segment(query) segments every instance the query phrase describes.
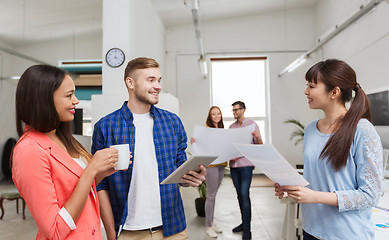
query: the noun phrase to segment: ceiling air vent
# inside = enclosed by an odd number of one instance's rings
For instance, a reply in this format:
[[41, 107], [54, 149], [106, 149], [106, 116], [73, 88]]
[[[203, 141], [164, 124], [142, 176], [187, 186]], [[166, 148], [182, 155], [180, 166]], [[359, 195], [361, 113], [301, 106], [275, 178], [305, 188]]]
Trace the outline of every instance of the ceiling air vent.
[[103, 60], [100, 59], [96, 60], [59, 60], [59, 62], [58, 67], [63, 69], [71, 73], [78, 74], [101, 74], [102, 72], [102, 61]]

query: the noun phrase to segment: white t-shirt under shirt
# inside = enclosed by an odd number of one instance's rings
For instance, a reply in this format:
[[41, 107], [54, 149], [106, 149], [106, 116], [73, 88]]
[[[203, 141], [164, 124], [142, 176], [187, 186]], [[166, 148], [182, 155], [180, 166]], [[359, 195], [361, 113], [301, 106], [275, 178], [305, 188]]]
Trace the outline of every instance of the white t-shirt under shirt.
[[133, 114], [134, 119], [133, 122], [135, 126], [135, 144], [132, 177], [128, 197], [128, 214], [123, 229], [128, 230], [140, 230], [154, 227], [162, 225], [162, 220], [159, 183], [158, 165], [155, 153], [155, 148], [153, 138], [153, 119], [149, 112], [145, 114]]

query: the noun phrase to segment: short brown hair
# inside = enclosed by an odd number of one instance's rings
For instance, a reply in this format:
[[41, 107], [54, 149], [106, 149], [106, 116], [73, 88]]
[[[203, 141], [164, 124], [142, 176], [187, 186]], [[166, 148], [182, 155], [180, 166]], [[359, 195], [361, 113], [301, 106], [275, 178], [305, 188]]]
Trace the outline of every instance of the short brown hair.
[[240, 108], [246, 109], [245, 103], [241, 101], [237, 101], [233, 103], [232, 106], [239, 105]]
[[124, 76], [124, 80], [125, 82], [126, 78], [130, 76], [135, 70], [140, 69], [155, 68], [159, 68], [159, 64], [158, 63], [155, 59], [143, 57], [139, 57], [129, 61], [126, 67]]

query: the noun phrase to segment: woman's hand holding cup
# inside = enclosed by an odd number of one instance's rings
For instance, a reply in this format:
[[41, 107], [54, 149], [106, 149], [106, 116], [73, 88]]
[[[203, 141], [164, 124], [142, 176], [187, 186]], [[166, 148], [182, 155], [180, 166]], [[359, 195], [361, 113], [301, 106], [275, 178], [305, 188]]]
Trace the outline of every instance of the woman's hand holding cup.
[[89, 164], [93, 166], [96, 171], [97, 174], [102, 173], [106, 171], [115, 167], [118, 160], [118, 150], [117, 150], [113, 148], [107, 148], [98, 151], [94, 154]]

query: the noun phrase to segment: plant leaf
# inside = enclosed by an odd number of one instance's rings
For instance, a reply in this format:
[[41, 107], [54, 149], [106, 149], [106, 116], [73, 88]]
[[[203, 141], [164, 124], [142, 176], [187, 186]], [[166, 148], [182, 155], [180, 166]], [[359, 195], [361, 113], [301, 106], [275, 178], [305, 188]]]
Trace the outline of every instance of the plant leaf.
[[294, 124], [298, 127], [303, 130], [305, 130], [305, 126], [299, 121], [295, 119], [289, 119], [283, 122], [286, 123], [284, 124], [290, 123]]
[[295, 146], [302, 141], [303, 141], [303, 138], [298, 139], [295, 143]]
[[305, 126], [299, 121], [295, 119], [289, 119], [283, 122], [286, 124], [289, 123], [296, 125], [297, 129], [291, 133], [290, 140], [297, 138], [295, 144], [296, 145], [302, 141], [303, 141], [304, 137], [305, 130]]

